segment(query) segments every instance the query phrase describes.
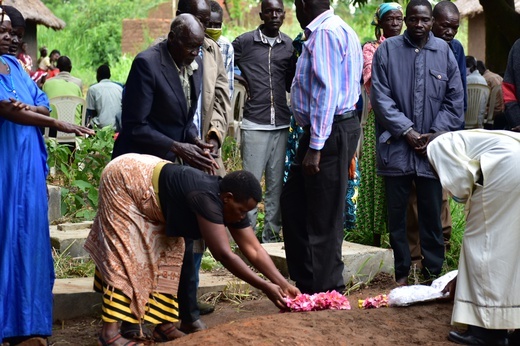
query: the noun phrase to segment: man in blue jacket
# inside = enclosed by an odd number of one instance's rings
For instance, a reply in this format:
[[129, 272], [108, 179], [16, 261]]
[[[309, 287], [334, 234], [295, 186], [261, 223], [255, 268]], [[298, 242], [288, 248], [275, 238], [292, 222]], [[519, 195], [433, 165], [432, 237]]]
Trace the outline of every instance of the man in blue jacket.
[[[458, 66], [464, 91], [464, 113], [467, 108], [467, 95], [466, 58], [463, 46], [455, 37], [458, 31], [460, 19], [460, 14], [456, 5], [450, 1], [445, 0], [436, 4], [433, 10], [434, 21], [431, 30], [435, 37], [441, 38], [448, 44], [454, 55]], [[413, 264], [420, 260], [422, 257], [420, 249], [420, 245], [416, 197], [415, 189], [412, 188], [407, 214], [407, 233]], [[443, 232], [444, 243], [447, 249], [449, 249], [452, 229], [452, 223], [451, 212], [447, 193], [444, 189], [441, 210], [441, 220]]]
[[406, 235], [406, 211], [412, 181], [416, 185], [423, 270], [423, 274], [427, 278], [440, 274], [444, 258], [444, 248], [440, 216], [442, 197], [442, 187], [432, 170], [425, 153], [425, 146], [429, 136], [437, 131], [451, 131], [460, 129], [463, 123], [463, 101], [464, 93], [456, 60], [448, 45], [442, 40], [437, 38], [430, 32], [433, 23], [432, 8], [428, 0], [412, 0], [407, 6], [405, 20], [407, 29], [403, 35], [387, 39], [377, 50], [373, 60], [371, 101], [376, 115], [377, 122], [376, 135], [378, 139], [377, 148], [377, 168], [378, 174], [385, 176], [390, 242], [394, 252], [396, 281], [400, 284], [406, 284], [411, 262], [411, 258]]

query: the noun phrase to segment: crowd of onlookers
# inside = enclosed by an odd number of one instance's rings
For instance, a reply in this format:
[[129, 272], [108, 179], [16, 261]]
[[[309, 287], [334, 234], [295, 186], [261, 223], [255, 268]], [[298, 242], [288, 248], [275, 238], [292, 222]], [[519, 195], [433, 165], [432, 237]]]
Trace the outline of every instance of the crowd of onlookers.
[[[102, 128], [108, 125], [118, 132], [120, 128], [123, 85], [110, 79], [111, 75], [110, 67], [106, 64], [99, 66], [96, 72], [97, 83], [89, 86], [85, 97], [83, 84], [81, 80], [71, 74], [73, 66], [70, 57], [61, 54], [59, 50], [53, 50], [48, 55], [48, 50], [44, 45], [40, 49], [40, 55], [35, 66], [33, 66], [32, 58], [27, 52], [27, 43], [22, 41], [17, 56], [20, 63], [31, 78], [45, 93], [49, 99], [70, 96], [74, 96], [87, 99], [85, 105], [78, 105], [76, 109], [75, 124], [80, 125], [86, 125], [92, 128]], [[58, 118], [59, 114], [53, 102], [51, 102], [51, 116]], [[81, 115], [85, 110], [85, 116]]]

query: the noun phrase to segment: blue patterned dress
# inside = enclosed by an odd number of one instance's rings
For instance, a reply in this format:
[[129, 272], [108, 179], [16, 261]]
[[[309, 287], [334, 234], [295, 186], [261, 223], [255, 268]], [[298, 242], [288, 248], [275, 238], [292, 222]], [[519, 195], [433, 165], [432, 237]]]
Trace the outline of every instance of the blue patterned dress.
[[[17, 124], [0, 117], [0, 292], [0, 344], [4, 338], [34, 335], [49, 336], [52, 331], [52, 314], [54, 273], [50, 242], [46, 180], [48, 169], [46, 163], [46, 148], [39, 127]], [[21, 101], [29, 105], [44, 105], [49, 107], [47, 98], [31, 79], [14, 57], [3, 55], [2, 59], [10, 66], [11, 74], [0, 74], [0, 100], [5, 101], [17, 97]]]

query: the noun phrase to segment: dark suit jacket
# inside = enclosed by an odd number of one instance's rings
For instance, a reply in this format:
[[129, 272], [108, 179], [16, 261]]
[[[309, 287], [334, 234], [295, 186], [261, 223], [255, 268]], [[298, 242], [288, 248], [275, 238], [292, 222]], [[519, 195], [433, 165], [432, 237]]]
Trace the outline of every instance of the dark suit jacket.
[[164, 41], [138, 54], [133, 62], [124, 91], [122, 110], [122, 129], [114, 145], [113, 158], [126, 153], [137, 153], [153, 155], [173, 161], [177, 158], [170, 150], [174, 141], [192, 143], [197, 136], [197, 129], [193, 122], [193, 118], [197, 105], [197, 98], [200, 94], [202, 73], [202, 64], [199, 57], [195, 60], [199, 66], [190, 79], [192, 105], [188, 111], [186, 101], [176, 66], [167, 49], [167, 42]]

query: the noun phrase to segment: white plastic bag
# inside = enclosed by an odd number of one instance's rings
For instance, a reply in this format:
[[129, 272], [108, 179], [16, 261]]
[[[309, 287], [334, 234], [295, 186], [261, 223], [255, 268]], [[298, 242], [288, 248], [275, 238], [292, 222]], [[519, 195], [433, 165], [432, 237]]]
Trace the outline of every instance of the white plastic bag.
[[447, 284], [457, 275], [458, 271], [454, 270], [434, 280], [430, 286], [422, 285], [418, 285], [404, 286], [393, 289], [388, 296], [388, 302], [390, 306], [406, 306], [415, 303], [424, 302], [447, 297], [449, 294], [443, 294], [442, 291]]

